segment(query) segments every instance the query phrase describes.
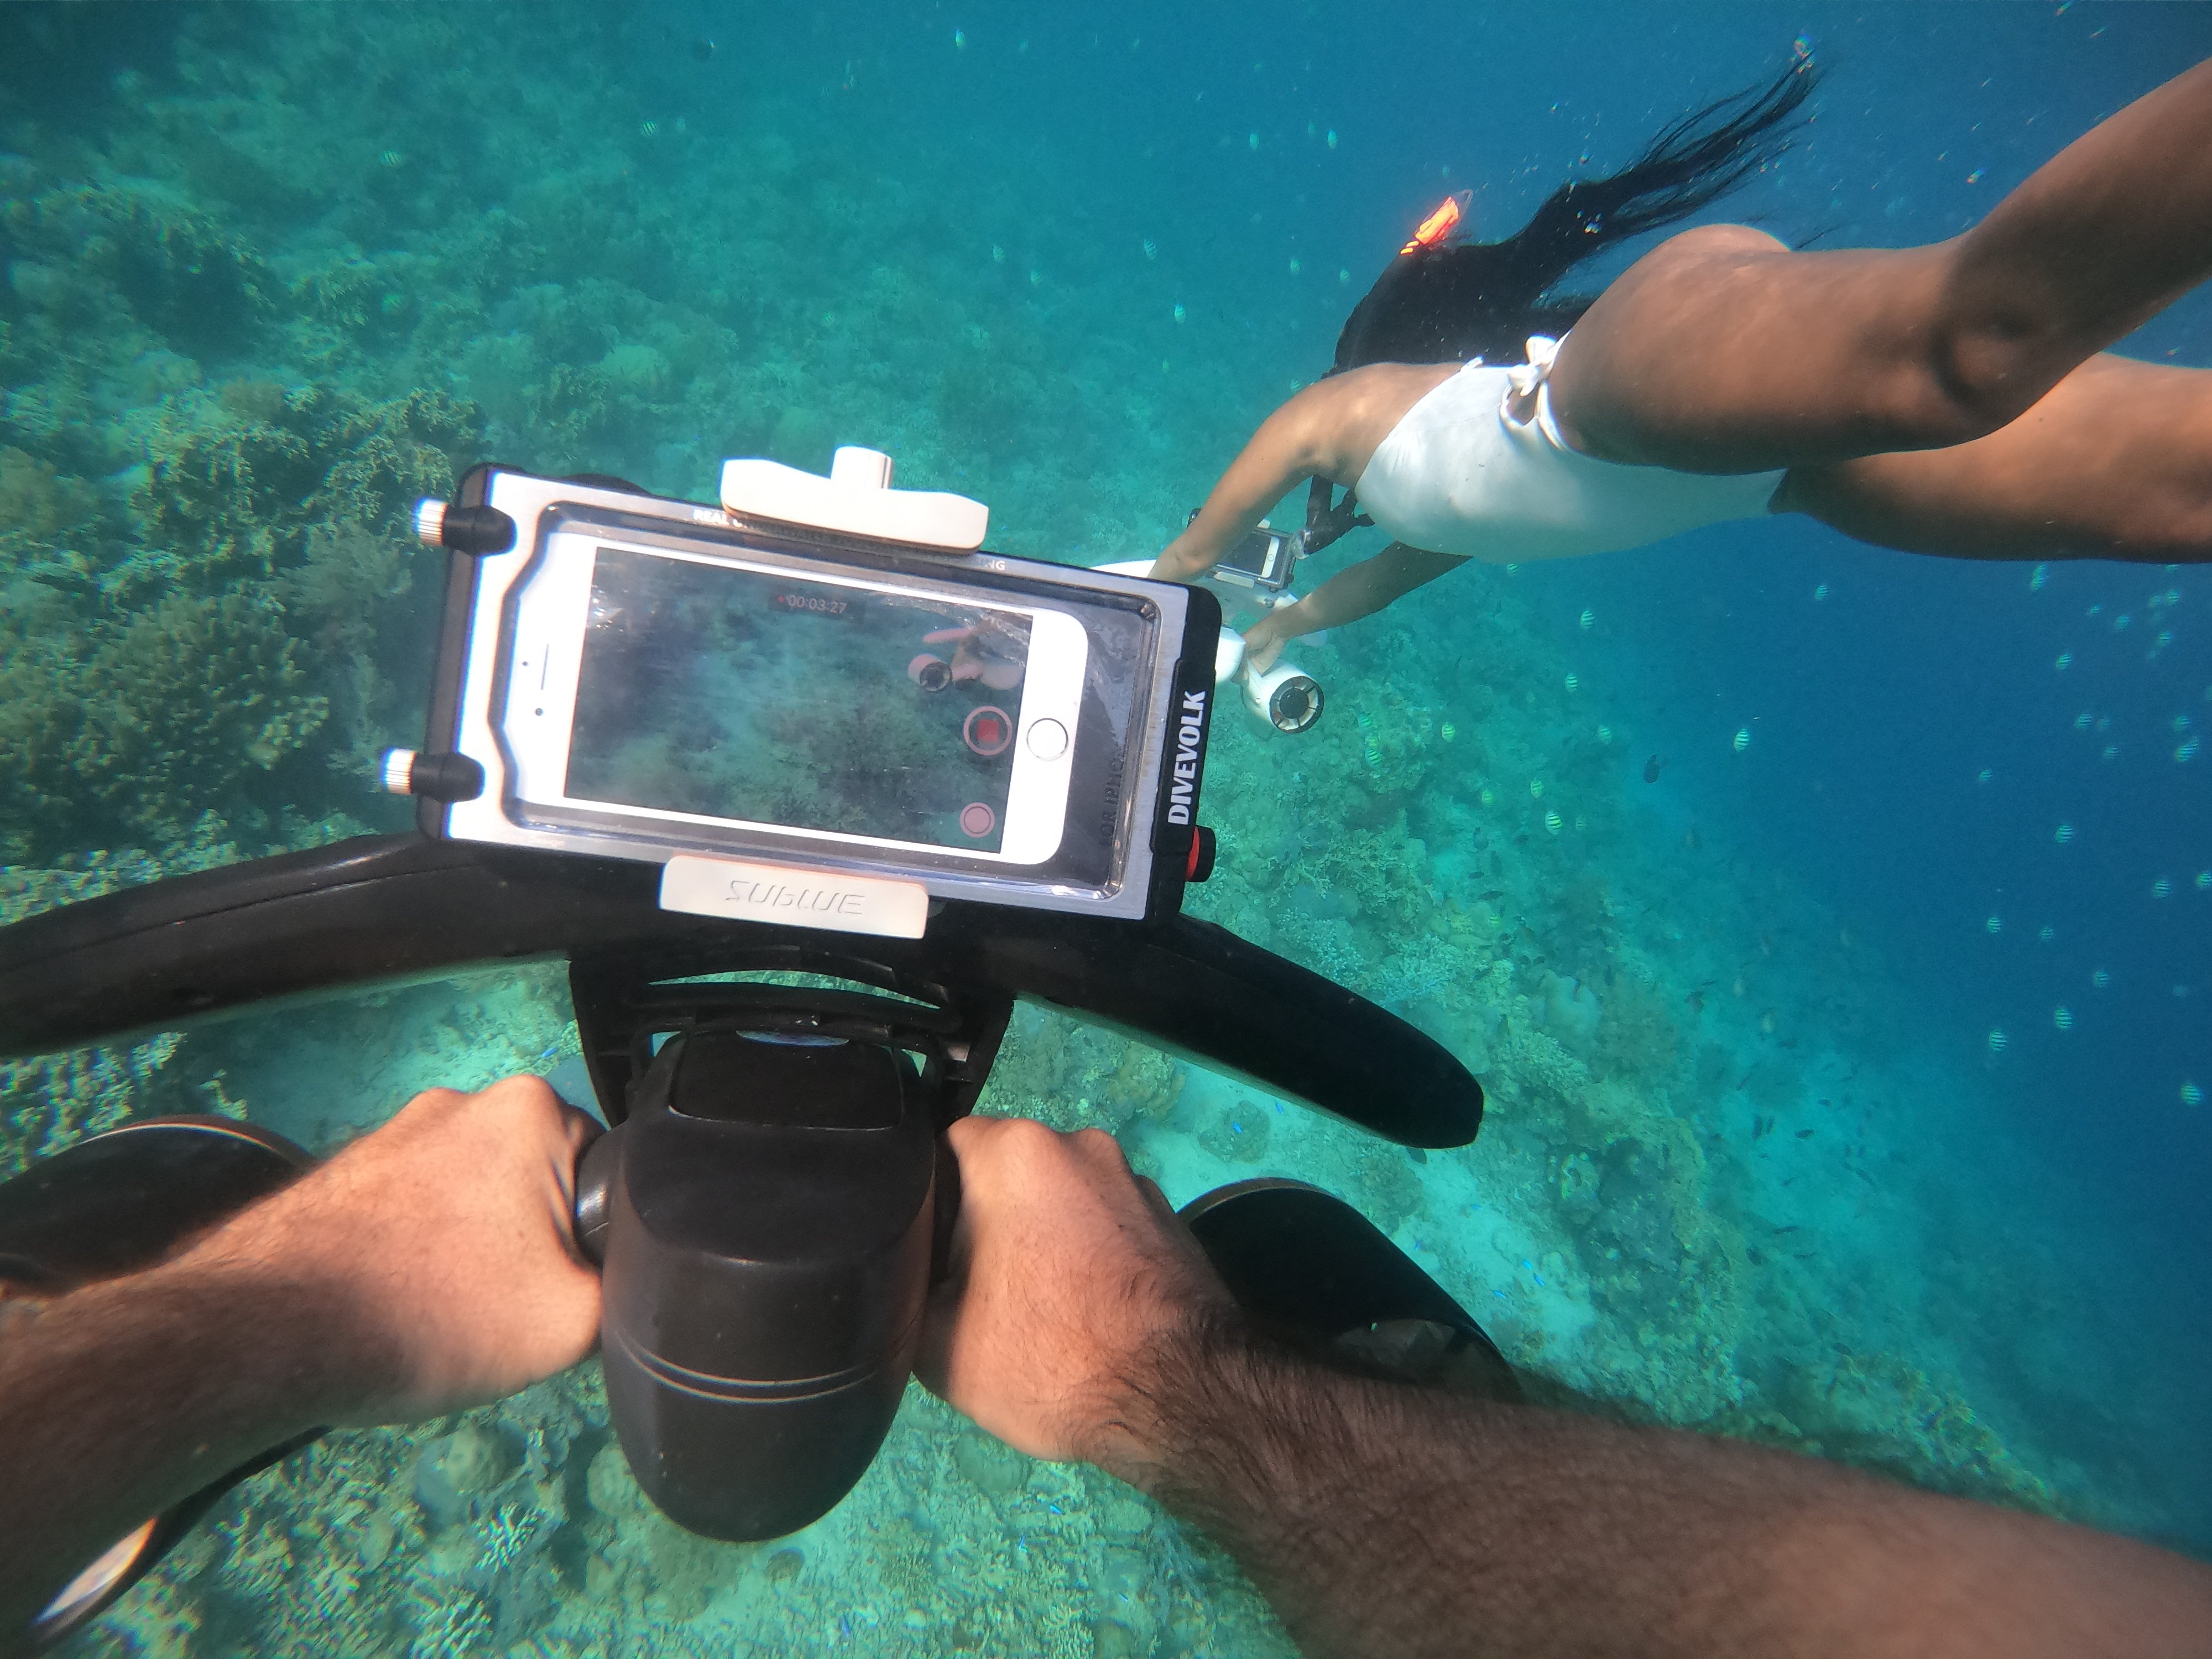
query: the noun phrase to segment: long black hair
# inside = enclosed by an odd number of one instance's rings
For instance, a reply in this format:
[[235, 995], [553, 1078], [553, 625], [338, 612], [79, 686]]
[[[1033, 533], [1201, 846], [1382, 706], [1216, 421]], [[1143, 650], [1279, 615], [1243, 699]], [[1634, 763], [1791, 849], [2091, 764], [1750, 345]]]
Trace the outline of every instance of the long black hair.
[[1802, 50], [1771, 84], [1715, 101], [1663, 130], [1627, 167], [1609, 176], [1571, 181], [1555, 191], [1516, 234], [1501, 242], [1413, 246], [1394, 260], [1350, 315], [1338, 340], [1333, 373], [1374, 362], [1521, 362], [1528, 335], [1562, 335], [1595, 301], [1595, 296], [1550, 296], [1548, 291], [1568, 272], [1613, 243], [1679, 222], [1711, 204], [1790, 148], [1790, 120], [1816, 88], [1820, 71]]

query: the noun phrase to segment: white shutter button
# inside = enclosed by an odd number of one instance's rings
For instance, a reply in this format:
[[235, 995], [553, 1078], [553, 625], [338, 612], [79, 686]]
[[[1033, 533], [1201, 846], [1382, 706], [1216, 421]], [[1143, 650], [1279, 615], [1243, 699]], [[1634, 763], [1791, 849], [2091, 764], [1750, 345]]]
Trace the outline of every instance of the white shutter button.
[[1027, 742], [1032, 754], [1040, 760], [1054, 762], [1064, 755], [1068, 746], [1068, 738], [1065, 726], [1054, 720], [1045, 718], [1034, 720], [1028, 730]]

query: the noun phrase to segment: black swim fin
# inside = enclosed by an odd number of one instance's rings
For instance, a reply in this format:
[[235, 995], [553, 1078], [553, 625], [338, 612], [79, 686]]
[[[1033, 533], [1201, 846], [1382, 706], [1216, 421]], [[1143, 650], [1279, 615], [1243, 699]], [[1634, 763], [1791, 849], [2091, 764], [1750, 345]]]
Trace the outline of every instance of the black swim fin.
[[[191, 1115], [147, 1119], [92, 1138], [40, 1160], [0, 1186], [0, 1279], [19, 1295], [57, 1297], [83, 1285], [149, 1268], [201, 1233], [295, 1179], [315, 1161], [306, 1151], [274, 1133], [222, 1117]], [[50, 1649], [100, 1614], [148, 1571], [233, 1486], [319, 1437], [319, 1428], [280, 1445], [228, 1473], [119, 1540], [56, 1595], [25, 1633], [32, 1651]], [[0, 1650], [15, 1650], [15, 1632], [0, 1633]]]
[[1386, 1236], [1349, 1204], [1304, 1182], [1264, 1177], [1223, 1187], [1194, 1200], [1179, 1212], [1240, 1305], [1279, 1335], [1394, 1380], [1456, 1389], [1499, 1401], [1520, 1403], [1523, 1392], [1509, 1363], [1476, 1321]]

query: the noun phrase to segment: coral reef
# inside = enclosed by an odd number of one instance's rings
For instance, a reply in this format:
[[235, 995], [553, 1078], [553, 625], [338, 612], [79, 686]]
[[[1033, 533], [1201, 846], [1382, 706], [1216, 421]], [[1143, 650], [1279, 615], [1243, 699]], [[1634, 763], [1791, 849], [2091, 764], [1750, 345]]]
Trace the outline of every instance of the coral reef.
[[98, 826], [119, 823], [129, 835], [173, 842], [208, 809], [237, 807], [242, 783], [304, 746], [328, 717], [327, 698], [307, 691], [301, 643], [286, 634], [279, 612], [236, 592], [208, 599], [173, 592], [99, 642], [66, 635], [38, 641], [0, 639], [0, 758], [12, 853], [22, 859], [78, 843]]

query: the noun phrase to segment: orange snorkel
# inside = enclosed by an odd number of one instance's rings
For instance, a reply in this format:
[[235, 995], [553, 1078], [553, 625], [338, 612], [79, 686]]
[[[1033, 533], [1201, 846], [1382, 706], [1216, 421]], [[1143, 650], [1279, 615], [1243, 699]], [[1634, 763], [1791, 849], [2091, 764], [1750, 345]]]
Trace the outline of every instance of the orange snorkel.
[[1447, 198], [1416, 229], [1412, 239], [1400, 250], [1401, 257], [1443, 245], [1460, 225], [1472, 195], [1471, 189], [1459, 191]]

